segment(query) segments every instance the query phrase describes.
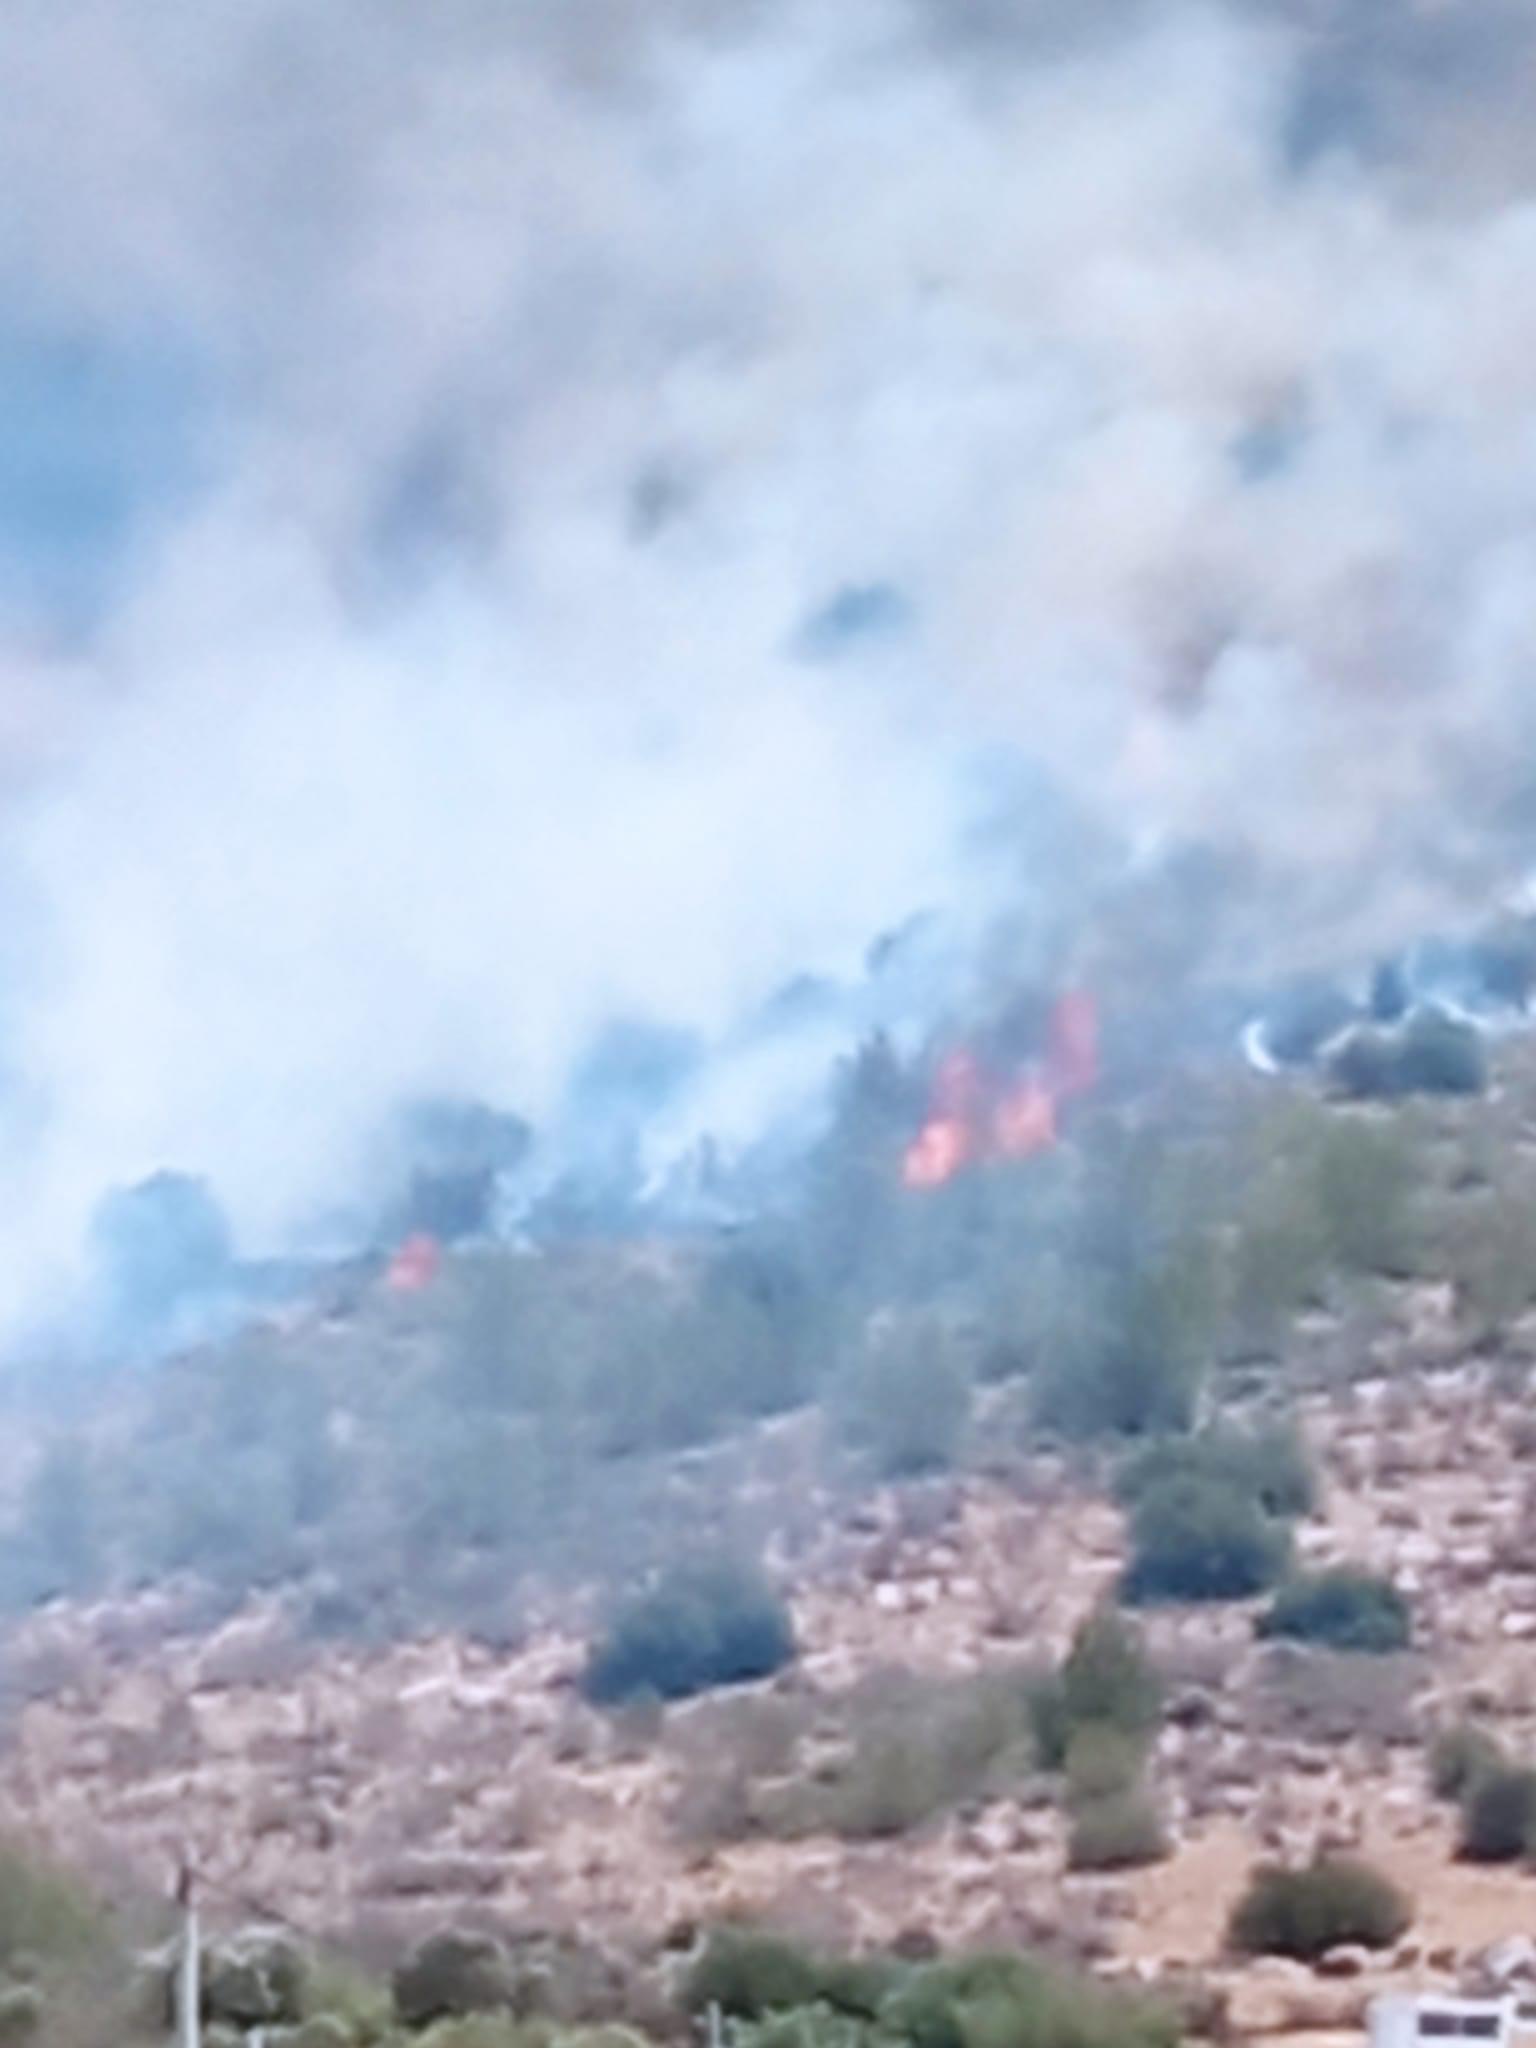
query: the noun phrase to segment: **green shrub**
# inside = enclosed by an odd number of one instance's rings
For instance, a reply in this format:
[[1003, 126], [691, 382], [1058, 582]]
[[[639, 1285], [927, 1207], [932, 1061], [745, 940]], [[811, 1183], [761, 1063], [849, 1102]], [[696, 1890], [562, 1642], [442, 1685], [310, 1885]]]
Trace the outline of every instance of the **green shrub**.
[[1263, 1865], [1252, 1873], [1247, 1888], [1232, 1913], [1228, 1931], [1229, 1944], [1241, 1953], [1282, 1955], [1309, 1962], [1334, 1947], [1347, 1943], [1373, 1949], [1388, 1947], [1407, 1929], [1412, 1916], [1407, 1900], [1384, 1875], [1363, 1861], [1324, 1858], [1301, 1870]]
[[1161, 1709], [1161, 1684], [1144, 1651], [1135, 1627], [1111, 1606], [1096, 1608], [1079, 1627], [1059, 1671], [1036, 1683], [1030, 1693], [1030, 1711], [1038, 1761], [1048, 1770], [1064, 1768], [1075, 1734], [1086, 1729], [1108, 1729], [1140, 1742], [1156, 1727]]
[[906, 1478], [950, 1466], [959, 1452], [970, 1413], [970, 1374], [957, 1341], [941, 1322], [924, 1319], [881, 1330], [865, 1339], [836, 1393], [836, 1414], [846, 1440], [865, 1451], [881, 1478]]
[[1428, 1766], [1431, 1789], [1441, 1799], [1461, 1801], [1476, 1781], [1504, 1764], [1503, 1754], [1492, 1733], [1472, 1722], [1462, 1721], [1438, 1733], [1430, 1746]]
[[1143, 1734], [1155, 1727], [1161, 1712], [1161, 1683], [1144, 1652], [1139, 1631], [1128, 1619], [1106, 1604], [1093, 1611], [1077, 1629], [1059, 1675], [1067, 1717], [1074, 1727], [1104, 1723], [1129, 1734]]
[[875, 2038], [868, 2021], [820, 2002], [791, 2010], [772, 2012], [757, 2020], [737, 2021], [731, 2032], [732, 2048], [862, 2048]]
[[1131, 1507], [1154, 1487], [1179, 1477], [1222, 1482], [1255, 1498], [1268, 1514], [1286, 1520], [1309, 1514], [1315, 1502], [1315, 1476], [1306, 1448], [1294, 1427], [1274, 1423], [1249, 1432], [1217, 1427], [1190, 1437], [1166, 1437], [1147, 1446], [1126, 1460], [1116, 1476], [1116, 1498]]
[[776, 1934], [741, 1926], [722, 1926], [711, 1931], [683, 1986], [683, 2004], [696, 2013], [716, 2004], [729, 2017], [753, 2020], [776, 2014], [819, 2009], [862, 2020], [873, 2020], [904, 1973], [901, 1965], [885, 1957], [857, 1957], [823, 1953]]
[[662, 1699], [677, 1699], [717, 1686], [766, 1677], [793, 1659], [795, 1647], [789, 1611], [759, 1571], [730, 1561], [674, 1566], [655, 1585], [618, 1606], [590, 1655], [582, 1688], [595, 1703], [613, 1704], [648, 1692]]
[[1339, 1650], [1383, 1654], [1406, 1648], [1411, 1638], [1411, 1615], [1405, 1598], [1389, 1580], [1368, 1573], [1341, 1568], [1296, 1576], [1280, 1589], [1268, 1610], [1257, 1621], [1259, 1635], [1320, 1643]]
[[1016, 1953], [968, 1955], [931, 1964], [915, 1972], [910, 1982], [887, 2003], [882, 2015], [883, 2031], [916, 2048], [1069, 2048], [1173, 2048], [1179, 2032], [1174, 2016], [1155, 2002], [1114, 1992]]
[[1482, 1862], [1516, 1861], [1536, 1847], [1536, 1770], [1504, 1764], [1486, 1770], [1468, 1780], [1462, 1799], [1459, 1853], [1468, 1860]]
[[702, 2011], [715, 2004], [727, 2016], [749, 2018], [811, 2005], [819, 1997], [822, 1960], [800, 1944], [774, 1934], [749, 1928], [726, 1926], [711, 1931], [684, 1984], [684, 2002], [691, 2010]]
[[423, 2035], [417, 2037], [418, 2048], [547, 2048], [547, 2035], [538, 2028], [505, 2015], [483, 2014], [440, 2020]]
[[1187, 1475], [1150, 1486], [1135, 1503], [1131, 1519], [1132, 1558], [1124, 1580], [1124, 1596], [1134, 1601], [1236, 1599], [1262, 1591], [1281, 1575], [1290, 1551], [1285, 1530], [1267, 1516], [1253, 1498], [1227, 1483]]
[[1145, 1793], [1126, 1787], [1080, 1804], [1075, 1812], [1068, 1845], [1068, 1865], [1073, 1870], [1098, 1871], [1131, 1868], [1158, 1861], [1168, 1853], [1166, 1838], [1155, 1806]]
[[301, 2022], [288, 2040], [287, 2048], [355, 2048], [359, 2038], [355, 2026], [338, 2014], [325, 2012], [315, 2014]]
[[1064, 1759], [1068, 1801], [1078, 1809], [1132, 1790], [1140, 1776], [1145, 1753], [1144, 1741], [1105, 1723], [1089, 1723], [1079, 1726], [1072, 1735]]

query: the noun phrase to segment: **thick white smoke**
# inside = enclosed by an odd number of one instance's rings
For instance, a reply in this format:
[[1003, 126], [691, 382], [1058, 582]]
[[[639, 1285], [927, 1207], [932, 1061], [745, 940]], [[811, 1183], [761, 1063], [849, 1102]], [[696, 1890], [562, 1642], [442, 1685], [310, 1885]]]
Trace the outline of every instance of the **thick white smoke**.
[[[539, 1113], [605, 1019], [639, 1014], [718, 1038], [796, 970], [849, 971], [872, 936], [918, 907], [975, 905], [969, 842], [977, 754], [1010, 746], [1037, 756], [1130, 841], [1208, 834], [1380, 907], [1478, 866], [1494, 806], [1519, 792], [1536, 610], [1536, 236], [1518, 121], [1500, 116], [1530, 49], [1500, 14], [1479, 27], [1482, 71], [1415, 74], [1407, 29], [1330, 52], [1303, 6], [983, 9], [980, 5], [711, 6], [168, 0], [128, 16], [110, 0], [16, 0], [5, 29], [9, 119], [0, 135], [0, 325], [184, 366], [192, 420], [174, 489], [150, 472], [89, 619], [52, 639], [16, 598], [0, 722], [15, 782], [4, 849], [17, 902], [3, 1009], [17, 1110], [0, 1223], [0, 1313], [25, 1303], [103, 1185], [168, 1164], [210, 1169], [247, 1233], [270, 1235], [342, 1182], [363, 1131], [405, 1090], [466, 1088]], [[802, 628], [842, 590], [899, 592], [899, 623], [812, 660]], [[1332, 65], [1364, 101], [1331, 131], [1308, 101]]]

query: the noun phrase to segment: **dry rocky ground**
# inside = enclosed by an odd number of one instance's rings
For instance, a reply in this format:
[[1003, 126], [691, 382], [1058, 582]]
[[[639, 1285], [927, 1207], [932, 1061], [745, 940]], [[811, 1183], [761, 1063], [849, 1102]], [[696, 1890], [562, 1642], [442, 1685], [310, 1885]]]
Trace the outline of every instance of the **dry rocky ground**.
[[[1536, 1933], [1536, 1877], [1457, 1863], [1450, 1817], [1425, 1784], [1424, 1733], [1470, 1704], [1487, 1713], [1513, 1750], [1536, 1754], [1536, 1432], [1512, 1361], [1456, 1360], [1447, 1298], [1422, 1287], [1402, 1299], [1391, 1378], [1365, 1357], [1329, 1385], [1326, 1353], [1339, 1331], [1313, 1332], [1321, 1365], [1301, 1416], [1324, 1480], [1320, 1510], [1299, 1534], [1310, 1560], [1348, 1559], [1391, 1572], [1414, 1599], [1418, 1638], [1411, 1656], [1351, 1659], [1255, 1641], [1242, 1608], [1157, 1610], [1147, 1628], [1172, 1690], [1153, 1774], [1175, 1848], [1165, 1863], [1108, 1879], [1066, 1874], [1063, 1820], [1047, 1789], [1025, 1781], [894, 1839], [725, 1839], [686, 1818], [705, 1757], [736, 1755], [764, 1698], [782, 1703], [781, 1764], [812, 1771], [824, 1706], [885, 1666], [943, 1675], [1056, 1654], [1122, 1564], [1122, 1529], [1097, 1473], [1044, 1454], [1020, 1455], [991, 1472], [837, 1505], [819, 1537], [776, 1561], [793, 1601], [803, 1653], [796, 1670], [768, 1687], [670, 1709], [660, 1729], [637, 1716], [599, 1717], [577, 1695], [582, 1642], [536, 1620], [518, 1646], [500, 1650], [445, 1637], [368, 1652], [300, 1644], [276, 1601], [208, 1630], [172, 1591], [94, 1612], [52, 1610], [33, 1621], [11, 1660], [19, 1693], [0, 1763], [0, 1801], [86, 1863], [125, 1860], [160, 1885], [189, 1845], [232, 1912], [273, 1907], [304, 1928], [398, 1932], [473, 1917], [649, 1944], [721, 1915], [751, 1913], [827, 1940], [886, 1941], [919, 1928], [945, 1942], [1059, 1939], [1129, 1975], [1191, 1968], [1224, 1981], [1239, 2032], [1297, 2032], [1353, 2024], [1374, 1985], [1462, 1980], [1492, 1945]], [[1358, 1847], [1414, 1895], [1416, 1927], [1385, 1966], [1345, 1955], [1323, 1976], [1281, 1963], [1232, 1967], [1220, 1954], [1226, 1913], [1254, 1860]]]

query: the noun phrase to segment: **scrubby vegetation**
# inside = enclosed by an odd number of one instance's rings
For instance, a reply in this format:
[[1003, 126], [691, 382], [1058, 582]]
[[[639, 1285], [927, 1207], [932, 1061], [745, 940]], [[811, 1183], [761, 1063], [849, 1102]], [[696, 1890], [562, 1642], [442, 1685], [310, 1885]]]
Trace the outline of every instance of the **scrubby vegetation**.
[[1021, 1780], [1033, 1762], [1030, 1673], [1003, 1667], [953, 1679], [899, 1670], [876, 1670], [843, 1692], [816, 1702], [817, 1747], [813, 1762], [802, 1763], [798, 1747], [812, 1725], [792, 1701], [740, 1701], [690, 1731], [681, 1752], [687, 1775], [674, 1822], [685, 1835], [719, 1842], [759, 1833], [789, 1838], [825, 1833], [856, 1840], [900, 1837], [973, 1797], [1004, 1791]]
[[1116, 1479], [1117, 1498], [1132, 1508], [1150, 1492], [1176, 1480], [1190, 1479], [1222, 1485], [1255, 1499], [1268, 1515], [1288, 1520], [1307, 1514], [1314, 1505], [1317, 1481], [1302, 1439], [1292, 1425], [1273, 1423], [1258, 1428], [1210, 1427], [1188, 1437], [1165, 1437], [1133, 1454], [1121, 1466]]
[[[333, 1632], [400, 1633], [445, 1620], [488, 1633], [515, 1631], [517, 1588], [527, 1578], [626, 1583], [666, 1565], [711, 1503], [713, 1545], [758, 1550], [766, 1533], [729, 1464], [763, 1420], [806, 1411], [806, 1470], [851, 1486], [906, 1481], [1056, 1441], [1121, 1452], [1116, 1488], [1132, 1526], [1132, 1600], [1248, 1598], [1284, 1575], [1287, 1521], [1310, 1510], [1315, 1481], [1302, 1443], [1286, 1422], [1231, 1419], [1285, 1412], [1278, 1356], [1293, 1318], [1309, 1307], [1355, 1310], [1394, 1274], [1452, 1272], [1469, 1321], [1494, 1327], [1528, 1300], [1521, 1228], [1497, 1258], [1461, 1222], [1487, 1195], [1459, 1193], [1462, 1171], [1417, 1108], [1341, 1109], [1300, 1091], [1244, 1092], [1209, 1074], [1083, 1106], [1058, 1151], [990, 1165], [931, 1191], [903, 1187], [900, 1161], [927, 1099], [925, 1067], [876, 1037], [846, 1066], [826, 1133], [796, 1181], [731, 1231], [649, 1228], [640, 1211], [592, 1212], [570, 1188], [550, 1191], [519, 1250], [477, 1237], [488, 1164], [518, 1152], [527, 1135], [493, 1115], [435, 1114], [400, 1215], [414, 1226], [434, 1218], [457, 1247], [420, 1291], [391, 1291], [378, 1258], [302, 1278], [308, 1318], [293, 1332], [275, 1319], [192, 1346], [94, 1404], [88, 1428], [63, 1414], [13, 1495], [0, 1598], [11, 1610], [193, 1569], [227, 1598], [287, 1581], [306, 1582], [315, 1619]], [[197, 1272], [230, 1270], [227, 1234], [206, 1190], [172, 1176], [104, 1209], [98, 1259], [130, 1292], [181, 1295]], [[1229, 1410], [1228, 1392], [1258, 1370], [1262, 1400]], [[1008, 1430], [994, 1428], [998, 1392], [1007, 1391]]]
[[1092, 1736], [1114, 1735], [1140, 1754], [1159, 1720], [1162, 1688], [1133, 1625], [1111, 1607], [1101, 1607], [1081, 1625], [1057, 1674], [1037, 1682], [1032, 1697], [1033, 1725], [1041, 1763], [1054, 1770], [1068, 1766], [1074, 1745]]
[[1412, 1636], [1411, 1613], [1405, 1598], [1390, 1581], [1368, 1573], [1341, 1568], [1296, 1576], [1285, 1584], [1256, 1624], [1259, 1635], [1319, 1643], [1335, 1649], [1380, 1654], [1406, 1648]]
[[1243, 1598], [1267, 1589], [1280, 1577], [1288, 1561], [1289, 1543], [1285, 1527], [1266, 1513], [1256, 1498], [1224, 1480], [1189, 1474], [1152, 1484], [1138, 1497], [1131, 1514], [1132, 1557], [1124, 1579], [1124, 1595], [1133, 1602], [1226, 1600]]
[[1487, 1729], [1475, 1722], [1461, 1721], [1440, 1731], [1430, 1745], [1428, 1764], [1431, 1788], [1437, 1797], [1455, 1801], [1463, 1799], [1478, 1780], [1503, 1763], [1503, 1753], [1497, 1741]]
[[[387, 1975], [266, 1929], [211, 1939], [203, 1958], [204, 2022], [209, 2040], [242, 2039], [253, 2026], [297, 2048], [628, 2048], [679, 2037], [691, 2021], [713, 2006], [748, 2039], [846, 2040], [858, 2048], [964, 2048], [978, 2036], [1089, 2048], [1176, 2048], [1176, 2022], [1153, 2001], [1104, 1989], [1085, 1977], [1016, 1952], [906, 1960], [893, 1953], [850, 1954], [739, 1923], [708, 1930], [678, 1976], [563, 1937], [508, 1938], [447, 1928], [408, 1947]], [[0, 1852], [0, 2040], [43, 2048], [158, 2048], [167, 2036], [174, 1994], [175, 1942], [145, 1951], [142, 1938], [154, 1927], [125, 1902], [109, 1913], [77, 1881], [13, 1843]]]
[[937, 1962], [920, 1970], [882, 2006], [884, 2027], [916, 2048], [977, 2048], [977, 2043], [1023, 2042], [1046, 2048], [1050, 2042], [1072, 2041], [1079, 2048], [1172, 2048], [1178, 2032], [1175, 2016], [1154, 2002], [1107, 1990], [1026, 1957], [996, 1953]]
[[1502, 1762], [1495, 1762], [1475, 1770], [1464, 1780], [1461, 1793], [1460, 1853], [1471, 1862], [1511, 1862], [1536, 1852], [1536, 1770]]
[[1311, 1961], [1337, 1946], [1357, 1945], [1373, 1949], [1389, 1947], [1405, 1932], [1413, 1917], [1407, 1899], [1381, 1872], [1362, 1862], [1341, 1858], [1320, 1860], [1300, 1870], [1264, 1865], [1254, 1872], [1230, 1919], [1229, 1940], [1234, 1949], [1250, 1954], [1273, 1954]]
[[1068, 1864], [1074, 1870], [1097, 1871], [1125, 1869], [1158, 1861], [1168, 1853], [1168, 1844], [1157, 1808], [1146, 1793], [1127, 1788], [1077, 1803], [1068, 1844]]
[[599, 1705], [650, 1695], [663, 1700], [677, 1699], [715, 1687], [768, 1676], [793, 1659], [795, 1645], [789, 1610], [756, 1568], [726, 1560], [676, 1565], [651, 1586], [618, 1604], [592, 1649], [582, 1683], [587, 1696]]

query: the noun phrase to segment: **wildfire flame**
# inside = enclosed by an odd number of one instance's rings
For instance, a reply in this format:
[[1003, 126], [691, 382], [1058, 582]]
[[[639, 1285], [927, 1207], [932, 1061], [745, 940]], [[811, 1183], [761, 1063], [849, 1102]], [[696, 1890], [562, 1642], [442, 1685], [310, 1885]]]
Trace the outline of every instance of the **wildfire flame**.
[[391, 1292], [402, 1293], [419, 1292], [429, 1287], [436, 1278], [441, 1265], [441, 1248], [436, 1239], [425, 1233], [418, 1233], [405, 1239], [394, 1252], [386, 1272], [386, 1285]]
[[984, 1071], [975, 1054], [963, 1047], [945, 1056], [936, 1073], [928, 1115], [903, 1158], [902, 1179], [910, 1189], [930, 1189], [943, 1185], [965, 1168], [994, 1159], [1027, 1157], [1055, 1146], [1059, 1136], [1059, 1105], [1092, 1089], [1098, 1074], [1098, 1017], [1093, 997], [1080, 990], [1061, 995], [1050, 1012], [1044, 1057], [1000, 1087]]

